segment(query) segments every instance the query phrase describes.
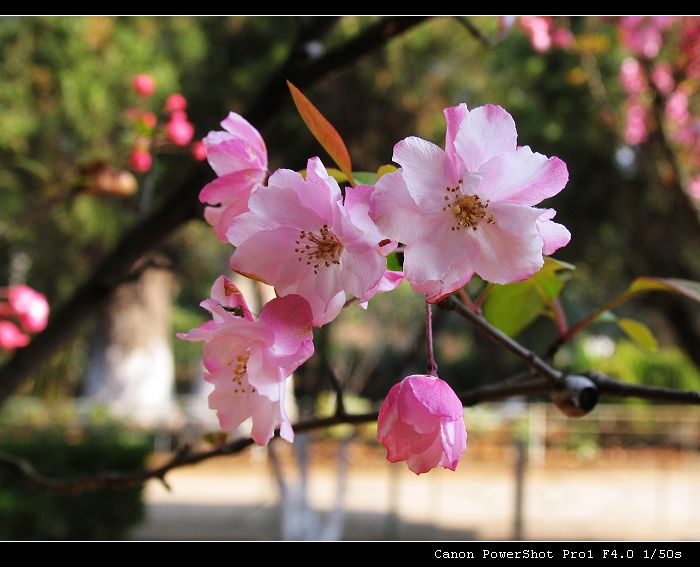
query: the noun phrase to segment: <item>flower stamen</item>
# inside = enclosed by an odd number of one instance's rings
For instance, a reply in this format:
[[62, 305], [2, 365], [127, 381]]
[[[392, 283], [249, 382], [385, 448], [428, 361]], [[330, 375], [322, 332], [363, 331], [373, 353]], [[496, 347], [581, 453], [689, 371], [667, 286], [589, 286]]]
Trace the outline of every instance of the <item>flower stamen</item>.
[[327, 225], [324, 225], [318, 233], [302, 230], [299, 235], [299, 239], [295, 241], [297, 246], [294, 250], [298, 255], [298, 261], [305, 261], [307, 266], [312, 266], [315, 274], [318, 274], [318, 270], [323, 267], [329, 267], [331, 264], [340, 265], [339, 257], [344, 247], [337, 237]]

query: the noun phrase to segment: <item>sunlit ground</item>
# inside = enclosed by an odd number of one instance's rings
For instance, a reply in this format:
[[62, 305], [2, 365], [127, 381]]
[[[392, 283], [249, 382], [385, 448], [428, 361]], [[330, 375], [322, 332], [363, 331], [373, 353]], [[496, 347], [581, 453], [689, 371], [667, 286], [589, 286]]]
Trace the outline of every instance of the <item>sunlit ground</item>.
[[[561, 539], [662, 540], [700, 539], [700, 458], [697, 449], [699, 412], [693, 412], [673, 428], [686, 430], [686, 438], [667, 443], [667, 447], [601, 447], [610, 430], [604, 408], [588, 422], [559, 420], [556, 414], [535, 409], [523, 430], [531, 441], [528, 464], [524, 474], [523, 539]], [[469, 449], [457, 472], [435, 471], [417, 478], [402, 465], [388, 465], [381, 448], [359, 440], [350, 447], [343, 539], [510, 539], [514, 537], [515, 508], [515, 448], [504, 440], [502, 428], [492, 427], [490, 435], [484, 430], [472, 432]], [[135, 539], [280, 539], [282, 532], [282, 511], [278, 506], [278, 488], [263, 449], [175, 472], [169, 477], [172, 493], [154, 480], [146, 489], [147, 521], [131, 535]], [[313, 512], [300, 520], [325, 526], [339, 520], [335, 507], [338, 441], [315, 442], [310, 449], [309, 499]], [[620, 416], [615, 424], [617, 443], [629, 445], [633, 428], [643, 426], [632, 413], [610, 408]], [[287, 447], [278, 446], [288, 485], [295, 487], [294, 462]], [[548, 443], [557, 438], [569, 447], [544, 449], [533, 443], [544, 423]], [[591, 441], [591, 423], [601, 432], [598, 444]], [[664, 426], [656, 424], [657, 435], [664, 436]]]

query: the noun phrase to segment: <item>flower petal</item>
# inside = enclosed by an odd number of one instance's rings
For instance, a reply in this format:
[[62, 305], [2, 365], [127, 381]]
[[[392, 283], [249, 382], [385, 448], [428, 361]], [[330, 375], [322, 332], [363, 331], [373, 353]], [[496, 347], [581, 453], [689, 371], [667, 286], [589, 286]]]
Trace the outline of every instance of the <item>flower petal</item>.
[[516, 148], [517, 132], [512, 116], [502, 107], [489, 104], [469, 111], [461, 122], [454, 138], [454, 151], [461, 158], [466, 170], [462, 172], [477, 172], [482, 164], [497, 156], [509, 152], [513, 152]]
[[393, 160], [402, 166], [404, 180], [408, 190], [413, 199], [424, 212], [436, 212], [441, 210], [444, 205], [443, 198], [447, 186], [453, 184], [447, 178], [444, 168], [445, 155], [443, 150], [436, 145], [432, 143], [417, 137], [408, 137], [394, 145]]
[[433, 416], [455, 420], [461, 418], [463, 414], [463, 406], [456, 394], [446, 382], [436, 377], [423, 375], [413, 375], [405, 379], [413, 394], [423, 407]]
[[525, 206], [506, 203], [495, 203], [489, 209], [496, 222], [492, 223], [482, 222], [475, 231], [470, 231], [470, 235], [476, 243], [478, 251], [474, 264], [474, 271], [486, 281], [502, 284], [510, 283], [527, 279], [539, 270], [543, 264], [542, 250], [544, 241], [538, 230], [538, 220], [541, 214], [541, 210]]
[[567, 245], [571, 239], [571, 235], [566, 227], [551, 220], [557, 212], [552, 209], [546, 209], [538, 220], [538, 230], [543, 239], [543, 249], [542, 253], [545, 255], [551, 255], [557, 250]]
[[289, 262], [281, 262], [280, 258], [296, 258], [295, 247], [295, 240], [298, 236], [298, 232], [295, 228], [282, 227], [271, 230], [259, 232], [241, 243], [237, 248], [231, 258], [230, 264], [233, 270], [245, 276], [267, 283], [278, 282], [282, 277], [283, 270]]
[[481, 197], [492, 202], [503, 201], [530, 206], [536, 205], [545, 199], [553, 196], [560, 192], [566, 185], [568, 181], [568, 171], [565, 163], [557, 157], [548, 158], [541, 154], [532, 152], [530, 148], [526, 146], [518, 149], [514, 152], [495, 157], [480, 168], [479, 173], [483, 178], [478, 189]]

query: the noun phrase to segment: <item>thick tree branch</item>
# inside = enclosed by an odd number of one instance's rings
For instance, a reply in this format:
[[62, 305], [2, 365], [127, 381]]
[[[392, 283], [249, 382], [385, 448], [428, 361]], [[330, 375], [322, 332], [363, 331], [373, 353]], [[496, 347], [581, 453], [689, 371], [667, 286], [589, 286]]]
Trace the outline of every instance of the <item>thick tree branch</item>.
[[[92, 274], [55, 313], [46, 329], [34, 338], [28, 347], [21, 349], [0, 369], [0, 404], [6, 399], [61, 348], [75, 337], [82, 323], [94, 315], [115, 289], [128, 278], [135, 264], [149, 251], [159, 246], [180, 226], [202, 213], [196, 197], [210, 175], [206, 167], [198, 166], [183, 182], [179, 189], [172, 193], [160, 207], [128, 230], [115, 247], [99, 264]], [[277, 113], [286, 95], [285, 79], [290, 79], [299, 87], [307, 86], [334, 71], [346, 66], [426, 19], [390, 17], [384, 18], [319, 58], [305, 63], [306, 55], [299, 50], [293, 49], [293, 54], [273, 76], [244, 113], [250, 122], [261, 128]], [[304, 34], [306, 40], [312, 39]]]
[[700, 392], [675, 390], [669, 388], [655, 387], [635, 384], [631, 384], [615, 380], [598, 372], [590, 371], [584, 373], [598, 388], [601, 394], [606, 394], [610, 396], [626, 398], [637, 398], [658, 401], [672, 402], [696, 405], [700, 405]]

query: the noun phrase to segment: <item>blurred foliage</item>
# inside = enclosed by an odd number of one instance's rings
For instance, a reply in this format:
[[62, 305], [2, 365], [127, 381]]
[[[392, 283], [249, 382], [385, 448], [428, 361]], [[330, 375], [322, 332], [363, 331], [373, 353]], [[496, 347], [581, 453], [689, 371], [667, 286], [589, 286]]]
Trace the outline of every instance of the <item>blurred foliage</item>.
[[[517, 120], [519, 143], [566, 160], [570, 174], [569, 188], [545, 204], [558, 210], [557, 220], [569, 227], [574, 239], [556, 257], [576, 265], [575, 275], [560, 295], [570, 321], [580, 319], [624, 289], [636, 275], [700, 278], [700, 257], [695, 253], [696, 243], [685, 225], [659, 221], [688, 245], [664, 247], [664, 232], [647, 239], [659, 248], [639, 244], [639, 228], [662, 218], [670, 205], [653, 167], [659, 158], [658, 151], [626, 149], [610, 125], [618, 119], [624, 99], [616, 77], [624, 54], [617, 46], [614, 26], [599, 19], [571, 18], [577, 41], [575, 50], [534, 53], [523, 34], [510, 33], [492, 49], [485, 49], [454, 18], [434, 18], [352, 66], [303, 91], [345, 139], [356, 170], [373, 171], [390, 162], [393, 143], [412, 134], [440, 143], [444, 133], [443, 107], [465, 101], [472, 107], [488, 102], [504, 105]], [[179, 90], [188, 98], [190, 115], [201, 137], [232, 109], [241, 110], [253, 98], [277, 64], [284, 61], [299, 27], [314, 22], [308, 18], [148, 18], [40, 18], [0, 18], [0, 279], [4, 283], [12, 274], [12, 259], [23, 252], [33, 263], [24, 277], [55, 304], [66, 298], [137, 216], [141, 194], [129, 199], [79, 193], [80, 168], [98, 159], [121, 167], [126, 161], [130, 141], [124, 127], [124, 111], [135, 102], [129, 81], [138, 72], [151, 73], [158, 83], [152, 109], [159, 111], [168, 93]], [[373, 299], [368, 312], [353, 306], [330, 328], [330, 357], [352, 390], [378, 399], [402, 374], [423, 369], [422, 302], [403, 285], [397, 292]], [[179, 292], [173, 315], [174, 330], [181, 331], [201, 321], [204, 314], [197, 306], [218, 274], [226, 271], [230, 248], [219, 244], [204, 223], [191, 223], [167, 242], [166, 249], [178, 274]], [[452, 315], [436, 313], [440, 374], [459, 388], [485, 382], [518, 369], [519, 365]], [[288, 101], [265, 132], [272, 167], [302, 168], [308, 156], [317, 154], [330, 163]], [[71, 394], [78, 390], [90, 332], [88, 328], [75, 344], [57, 357], [35, 385], [35, 393]], [[188, 156], [159, 157], [155, 168], [156, 202], [166, 196], [194, 163]], [[675, 341], [669, 321], [643, 301], [625, 306], [620, 315], [645, 320], [666, 347]], [[518, 337], [528, 346], [542, 353], [556, 336], [552, 320], [541, 318]], [[179, 383], [198, 377], [197, 346], [174, 341]], [[345, 17], [338, 22], [317, 50], [338, 44], [372, 22], [373, 18]], [[590, 89], [591, 71], [583, 59], [592, 52], [608, 101], [601, 102]], [[473, 18], [488, 35], [496, 32], [495, 18]], [[632, 151], [632, 162], [621, 165], [617, 158], [621, 150]], [[468, 290], [477, 293], [482, 283], [474, 280]], [[653, 379], [645, 370], [638, 379]]]
[[[97, 540], [119, 539], [143, 518], [144, 510], [140, 487], [119, 491], [104, 490], [73, 495], [58, 495], [35, 490], [16, 478], [12, 472], [2, 470], [0, 474], [0, 539]], [[0, 438], [0, 451], [28, 460], [40, 473], [57, 478], [74, 478], [106, 470], [125, 472], [141, 470], [152, 447], [147, 438], [113, 428], [86, 431], [79, 435], [53, 427], [49, 429], [14, 429], [12, 436], [5, 432]]]

